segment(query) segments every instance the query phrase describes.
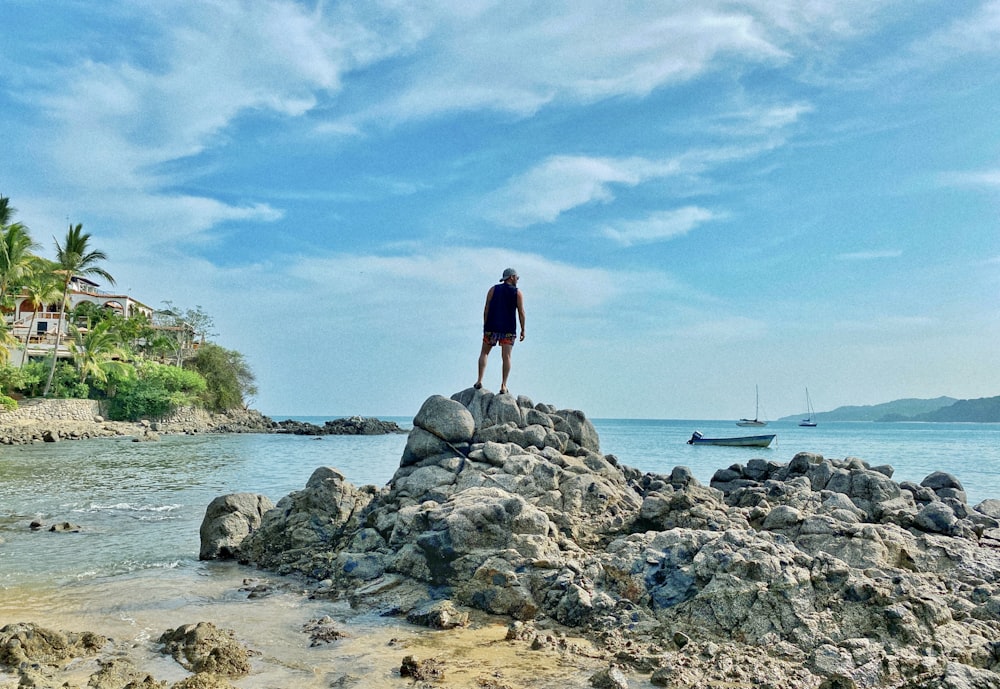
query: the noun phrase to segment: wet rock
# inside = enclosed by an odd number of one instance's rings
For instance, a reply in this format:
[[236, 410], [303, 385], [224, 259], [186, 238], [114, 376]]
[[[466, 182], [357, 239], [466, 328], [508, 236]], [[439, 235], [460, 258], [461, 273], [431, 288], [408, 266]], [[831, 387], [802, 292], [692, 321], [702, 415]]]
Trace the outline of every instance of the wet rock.
[[432, 658], [421, 661], [410, 655], [403, 657], [399, 672], [401, 677], [409, 677], [419, 681], [439, 682], [445, 678], [445, 668], [443, 663], [436, 659]]
[[314, 647], [324, 644], [328, 644], [346, 637], [346, 634], [336, 628], [334, 621], [328, 615], [321, 618], [312, 620], [304, 624], [303, 631], [309, 635], [311, 641], [310, 645]]
[[167, 689], [167, 683], [155, 680], [152, 676], [140, 670], [130, 661], [124, 658], [113, 658], [99, 660], [100, 670], [91, 676], [87, 685], [89, 689]]
[[469, 613], [458, 610], [452, 601], [437, 601], [423, 606], [408, 613], [406, 618], [409, 623], [436, 629], [450, 629], [467, 626], [469, 622]]
[[235, 678], [250, 674], [250, 651], [236, 641], [233, 631], [220, 629], [210, 622], [201, 622], [187, 625], [166, 631], [157, 641], [163, 645], [163, 652], [170, 655], [185, 668], [196, 673], [205, 673]]
[[237, 689], [235, 686], [223, 677], [210, 673], [198, 673], [173, 684], [170, 689]]
[[0, 628], [0, 665], [16, 669], [20, 664], [58, 666], [72, 659], [95, 655], [108, 643], [108, 638], [89, 632], [77, 633], [54, 630], [31, 623], [13, 623]]
[[336, 435], [379, 435], [401, 433], [407, 432], [399, 427], [397, 423], [368, 417], [353, 416], [345, 418], [325, 421], [322, 426], [306, 422], [291, 420], [277, 422], [274, 432], [282, 434], [306, 435], [313, 436]]
[[357, 534], [361, 514], [378, 492], [374, 487], [354, 488], [338, 471], [322, 467], [313, 472], [304, 490], [293, 493], [281, 499], [275, 507], [262, 515], [260, 527], [240, 543], [237, 552], [237, 560], [248, 561], [285, 573], [297, 571], [320, 580], [329, 578], [337, 565], [330, 553], [345, 545], [357, 535], [362, 543], [365, 536]]
[[616, 667], [612, 667], [605, 670], [600, 671], [589, 678], [590, 685], [598, 689], [628, 689], [629, 685], [627, 677], [622, 670]]
[[58, 533], [78, 533], [82, 530], [81, 526], [68, 522], [62, 522], [60, 523], [54, 524], [49, 528], [49, 532]]
[[238, 547], [246, 537], [260, 526], [265, 512], [273, 508], [274, 504], [265, 496], [247, 493], [236, 493], [215, 498], [208, 506], [200, 528], [200, 546], [199, 559], [203, 560], [235, 558]]

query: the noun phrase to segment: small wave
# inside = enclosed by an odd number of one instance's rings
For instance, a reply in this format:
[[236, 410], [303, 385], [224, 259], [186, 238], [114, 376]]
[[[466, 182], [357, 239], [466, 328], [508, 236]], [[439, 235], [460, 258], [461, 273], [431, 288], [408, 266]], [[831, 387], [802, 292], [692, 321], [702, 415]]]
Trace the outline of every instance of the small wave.
[[169, 505], [134, 505], [129, 502], [119, 502], [112, 505], [102, 505], [95, 503], [88, 508], [77, 510], [81, 512], [100, 512], [105, 510], [123, 512], [170, 512], [181, 509], [184, 505], [177, 504]]
[[142, 561], [129, 559], [111, 563], [106, 570], [89, 570], [76, 573], [74, 577], [77, 581], [84, 581], [117, 576], [152, 570], [173, 570], [181, 568], [184, 563], [180, 560], [158, 561]]
[[104, 504], [94, 503], [85, 508], [77, 508], [72, 511], [76, 512], [85, 513], [110, 512], [154, 513], [158, 514], [174, 512], [183, 508], [183, 504], [153, 505], [136, 504], [125, 502], [112, 504]]

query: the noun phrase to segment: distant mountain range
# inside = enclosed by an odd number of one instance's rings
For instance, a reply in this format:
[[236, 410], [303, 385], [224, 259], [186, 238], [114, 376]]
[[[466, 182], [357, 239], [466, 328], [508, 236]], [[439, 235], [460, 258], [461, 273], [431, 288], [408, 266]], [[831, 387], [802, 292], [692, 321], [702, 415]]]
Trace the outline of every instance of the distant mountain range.
[[[882, 404], [866, 406], [843, 406], [827, 412], [814, 413], [811, 418], [818, 423], [841, 421], [912, 422], [974, 422], [985, 423], [1000, 422], [1000, 396], [995, 397], [963, 400], [947, 397], [940, 397], [932, 399], [902, 399]], [[778, 421], [797, 421], [803, 418], [804, 414], [783, 417]]]

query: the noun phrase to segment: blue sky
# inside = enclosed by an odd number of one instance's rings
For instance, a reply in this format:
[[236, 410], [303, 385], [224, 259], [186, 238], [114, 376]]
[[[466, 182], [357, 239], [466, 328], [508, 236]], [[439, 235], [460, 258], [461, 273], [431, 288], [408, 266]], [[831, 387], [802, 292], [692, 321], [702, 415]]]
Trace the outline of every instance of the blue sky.
[[[413, 415], [428, 395], [453, 393], [474, 383], [484, 295], [508, 265], [520, 271], [527, 312], [527, 338], [515, 346], [511, 391], [595, 417], [734, 418], [752, 413], [755, 384], [768, 418], [804, 411], [806, 386], [817, 410], [910, 397], [1000, 396], [1000, 1], [759, 0], [742, 2], [295, 2], [287, 0], [7, 1], [0, 4], [0, 189], [49, 255], [69, 223], [83, 223], [122, 290], [151, 305], [199, 306], [214, 317], [219, 344], [245, 353], [259, 380], [254, 406], [271, 415]], [[499, 389], [499, 353], [488, 369], [486, 388]]]

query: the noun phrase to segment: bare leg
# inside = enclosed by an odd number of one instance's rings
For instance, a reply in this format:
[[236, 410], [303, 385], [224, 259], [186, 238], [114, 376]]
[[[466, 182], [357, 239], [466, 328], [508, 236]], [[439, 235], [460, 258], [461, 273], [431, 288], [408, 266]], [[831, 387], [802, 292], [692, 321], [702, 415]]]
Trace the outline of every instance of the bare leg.
[[476, 387], [478, 390], [482, 385], [483, 379], [487, 364], [489, 354], [493, 346], [493, 345], [484, 342], [481, 348], [481, 352], [478, 361], [478, 377]]
[[513, 345], [503, 344], [501, 345], [502, 359], [502, 383], [500, 393], [504, 394], [508, 392], [507, 387], [507, 382], [511, 367], [511, 355]]

